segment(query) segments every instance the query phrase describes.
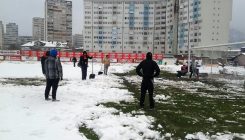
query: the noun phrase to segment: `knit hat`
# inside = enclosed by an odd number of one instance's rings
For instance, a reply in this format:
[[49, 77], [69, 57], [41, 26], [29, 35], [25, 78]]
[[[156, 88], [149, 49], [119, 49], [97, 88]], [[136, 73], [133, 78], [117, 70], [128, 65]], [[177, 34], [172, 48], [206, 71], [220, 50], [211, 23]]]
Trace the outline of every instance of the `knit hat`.
[[56, 49], [52, 49], [51, 51], [50, 49], [50, 55], [54, 57], [58, 56], [57, 55], [57, 50]]

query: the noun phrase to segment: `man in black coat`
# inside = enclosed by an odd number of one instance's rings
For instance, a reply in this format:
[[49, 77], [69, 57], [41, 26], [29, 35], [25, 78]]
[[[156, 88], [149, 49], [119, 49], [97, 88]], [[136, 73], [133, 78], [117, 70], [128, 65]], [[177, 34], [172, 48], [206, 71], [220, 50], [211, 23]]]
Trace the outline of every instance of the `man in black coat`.
[[85, 51], [84, 50], [83, 55], [80, 56], [79, 65], [81, 65], [82, 75], [82, 80], [86, 80], [87, 74], [88, 60], [88, 59], [92, 59], [92, 57], [88, 56], [87, 52]]
[[46, 74], [45, 69], [44, 64], [45, 66], [45, 61], [48, 57], [50, 55], [50, 51], [47, 51], [41, 58], [41, 60], [42, 72], [45, 76]]
[[72, 61], [74, 65], [74, 67], [75, 67], [77, 60], [75, 56], [74, 58], [73, 56]]
[[156, 62], [152, 60], [152, 53], [150, 52], [148, 52], [146, 56], [146, 59], [144, 60], [137, 66], [136, 71], [139, 76], [143, 77], [143, 79], [141, 85], [141, 92], [140, 103], [140, 107], [143, 108], [144, 106], [145, 95], [147, 90], [148, 90], [149, 96], [150, 107], [152, 110], [155, 106], [153, 96], [154, 85], [153, 84], [153, 78], [158, 76], [160, 74], [160, 70], [159, 67]]

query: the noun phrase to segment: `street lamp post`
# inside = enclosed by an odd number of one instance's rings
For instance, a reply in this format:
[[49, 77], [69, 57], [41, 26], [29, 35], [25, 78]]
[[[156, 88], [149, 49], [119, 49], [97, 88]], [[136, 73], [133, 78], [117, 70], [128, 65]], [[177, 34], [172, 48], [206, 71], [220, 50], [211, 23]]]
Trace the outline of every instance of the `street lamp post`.
[[188, 64], [188, 74], [190, 71], [190, 61], [191, 53], [190, 40], [190, 19], [189, 15], [190, 17], [189, 11], [190, 13], [189, 8], [189, 0], [188, 1], [188, 62], [187, 60]]

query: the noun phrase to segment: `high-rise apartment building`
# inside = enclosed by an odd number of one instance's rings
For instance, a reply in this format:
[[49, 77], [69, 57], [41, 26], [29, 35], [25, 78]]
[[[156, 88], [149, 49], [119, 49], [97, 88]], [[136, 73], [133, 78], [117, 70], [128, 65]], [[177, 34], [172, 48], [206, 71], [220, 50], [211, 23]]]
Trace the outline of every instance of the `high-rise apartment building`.
[[[199, 47], [204, 46], [221, 44], [228, 43], [229, 39], [229, 26], [232, 19], [232, 0], [188, 0], [179, 0], [179, 4], [178, 37], [178, 43], [177, 54], [187, 54], [188, 50], [188, 43], [192, 49], [192, 47]], [[204, 54], [199, 54], [199, 56], [205, 56]], [[207, 53], [206, 56], [209, 56]]]
[[[132, 0], [133, 1], [127, 0], [85, 0], [84, 3], [85, 14], [84, 37], [84, 49], [86, 50], [102, 52], [125, 52], [140, 53], [149, 51], [153, 51], [154, 26], [155, 18], [155, 8], [156, 4], [159, 0], [144, 1]], [[161, 48], [159, 48], [159, 51], [164, 50]]]
[[71, 1], [61, 0], [46, 0], [45, 3], [45, 39], [46, 41], [50, 41], [67, 42], [69, 47], [70, 46], [72, 45], [72, 3]]
[[17, 45], [18, 35], [18, 25], [15, 23], [10, 23], [6, 24], [6, 32], [4, 36], [4, 41], [5, 47], [10, 48], [8, 47], [15, 46]]
[[77, 34], [73, 35], [73, 47], [76, 48], [82, 48], [83, 46], [83, 35], [81, 34]]
[[86, 50], [104, 52], [120, 52], [141, 53], [151, 51], [154, 53], [160, 53], [172, 55], [179, 54], [188, 54], [188, 46], [193, 47], [224, 43], [228, 43], [229, 31], [229, 24], [231, 20], [232, 10], [232, 0], [151, 0], [85, 0], [84, 3], [85, 14], [84, 35], [84, 49]]
[[0, 49], [3, 49], [4, 45], [4, 27], [2, 21], [0, 21]]
[[45, 21], [44, 23], [44, 18], [36, 17], [34, 17], [32, 21], [32, 36], [34, 41], [38, 40], [40, 41], [44, 41], [44, 25]]

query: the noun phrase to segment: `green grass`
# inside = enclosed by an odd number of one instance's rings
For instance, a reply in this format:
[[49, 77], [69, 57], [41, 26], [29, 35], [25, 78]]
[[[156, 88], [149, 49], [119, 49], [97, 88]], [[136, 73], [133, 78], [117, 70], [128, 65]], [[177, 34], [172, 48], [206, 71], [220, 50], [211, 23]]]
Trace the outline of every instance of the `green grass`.
[[87, 126], [83, 125], [79, 127], [79, 131], [85, 135], [87, 139], [94, 140], [99, 140], [99, 138], [97, 134], [91, 129], [86, 127]]
[[27, 86], [37, 86], [44, 85], [46, 84], [46, 80], [45, 79], [37, 78], [8, 78], [4, 79], [4, 81], [0, 81], [0, 83], [5, 84], [3, 85], [8, 84], [18, 85]]
[[[168, 88], [163, 88], [159, 85], [155, 84], [155, 88], [154, 95], [161, 95], [170, 96], [171, 98], [166, 101], [157, 102], [154, 110], [149, 110], [147, 105], [149, 105], [148, 100], [148, 95], [145, 101], [146, 106], [144, 110], [145, 112], [144, 114], [155, 118], [154, 126], [153, 130], [158, 130], [163, 135], [166, 133], [172, 133], [174, 138], [179, 138], [183, 139], [188, 133], [202, 132], [206, 133], [215, 134], [219, 132], [245, 133], [245, 113], [245, 100], [237, 98], [233, 99], [223, 98], [230, 94], [222, 90], [224, 83], [212, 80], [213, 79], [201, 79], [199, 81], [217, 88], [217, 90], [213, 90], [202, 88], [198, 88], [197, 93], [191, 93], [182, 89], [171, 86], [166, 87]], [[119, 76], [125, 81], [123, 83], [129, 91], [134, 93], [133, 95], [136, 101], [130, 103], [124, 102], [120, 102], [119, 104], [110, 102], [102, 104], [107, 107], [113, 107], [125, 113], [130, 113], [133, 115], [139, 115], [137, 113], [140, 95], [140, 83], [129, 83], [123, 76], [131, 76], [135, 75], [135, 71], [131, 71], [123, 74], [116, 74]], [[170, 73], [162, 71], [159, 77], [170, 80], [179, 80], [175, 74]], [[180, 80], [187, 81], [198, 81], [195, 79], [183, 78]], [[213, 95], [217, 96], [218, 95], [222, 96], [222, 98], [212, 98]], [[163, 129], [157, 128], [158, 124], [162, 124]], [[207, 121], [210, 117], [217, 121]], [[204, 96], [203, 93], [210, 95], [208, 96]]]
[[[15, 85], [18, 86], [37, 86], [46, 85], [46, 79], [42, 78], [6, 78], [2, 81], [0, 81], [0, 83], [4, 85], [9, 84]], [[59, 82], [59, 86], [61, 86], [65, 85], [67, 80], [63, 80], [63, 82]]]

